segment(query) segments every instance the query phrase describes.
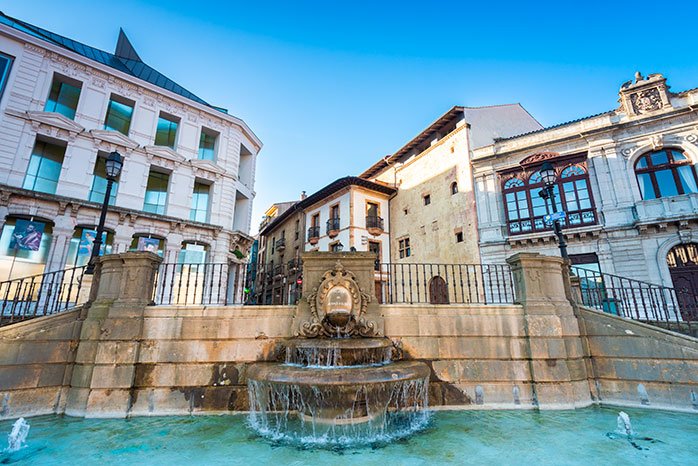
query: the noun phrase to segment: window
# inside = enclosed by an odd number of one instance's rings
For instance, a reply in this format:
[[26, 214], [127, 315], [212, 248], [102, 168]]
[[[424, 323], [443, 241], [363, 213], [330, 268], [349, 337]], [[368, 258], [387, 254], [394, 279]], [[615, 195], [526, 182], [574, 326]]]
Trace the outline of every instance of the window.
[[454, 195], [458, 193], [458, 186], [457, 182], [453, 182], [451, 185], [450, 189], [451, 191], [451, 195]]
[[339, 204], [330, 207], [330, 217], [327, 223], [327, 234], [333, 236], [335, 232], [340, 229], [340, 225]]
[[13, 57], [0, 53], [0, 99], [1, 99], [8, 80], [11, 68], [12, 63], [14, 59]]
[[698, 180], [694, 166], [684, 153], [675, 149], [664, 149], [641, 156], [635, 164], [635, 171], [641, 194], [644, 200], [694, 193], [698, 192]]
[[379, 206], [377, 203], [371, 202], [367, 202], [367, 217], [369, 217], [374, 218], [379, 217]]
[[217, 137], [217, 134], [214, 132], [205, 128], [202, 128], [200, 137], [199, 150], [199, 159], [204, 160], [208, 160], [213, 161], [215, 158], [215, 149]]
[[152, 236], [148, 234], [141, 234], [133, 236], [129, 251], [144, 251], [156, 253], [161, 256], [163, 256], [165, 241], [164, 239]]
[[104, 125], [104, 129], [108, 130], [117, 131], [127, 136], [128, 136], [134, 107], [134, 103], [117, 95], [112, 94], [108, 106]]
[[300, 221], [301, 220], [297, 219], [295, 221], [295, 240], [297, 240], [299, 239], [300, 231]]
[[27, 172], [22, 188], [45, 193], [55, 194], [61, 171], [65, 151], [65, 147], [37, 140], [31, 155]]
[[271, 250], [271, 254], [273, 255], [275, 251], [276, 238], [274, 237], [272, 237]]
[[165, 214], [165, 210], [167, 199], [167, 194], [169, 182], [169, 175], [167, 174], [151, 170], [148, 177], [143, 209], [144, 211], [159, 214]]
[[[106, 192], [107, 181], [106, 174], [106, 160], [107, 154], [99, 153], [94, 167], [92, 187], [89, 196], [89, 200], [93, 202], [103, 203]], [[113, 183], [108, 204], [110, 205], [114, 205], [118, 189], [118, 179]]]
[[[73, 236], [70, 241], [66, 265], [73, 266], [82, 266], [88, 263], [92, 253], [93, 243], [97, 234], [95, 227], [79, 227], [75, 229]], [[114, 236], [112, 232], [107, 231], [103, 232], [101, 251], [99, 255], [111, 254], [112, 250], [112, 245]]]
[[43, 273], [52, 241], [52, 226], [49, 222], [40, 221], [31, 217], [24, 218], [8, 217], [0, 235], [0, 281], [20, 277], [36, 275]]
[[66, 77], [54, 73], [53, 80], [48, 99], [45, 106], [44, 111], [49, 112], [55, 112], [61, 114], [70, 119], [74, 119], [81, 90], [81, 83]]
[[399, 256], [402, 260], [402, 258], [410, 257], [411, 255], [410, 241], [409, 238], [404, 238], [399, 240]]
[[[544, 186], [539, 171], [529, 174], [525, 172], [518, 172], [503, 180], [502, 189], [509, 233], [513, 235], [532, 233], [549, 230], [553, 228], [552, 224], [546, 223], [544, 217], [548, 214], [553, 213], [552, 205], [539, 195]], [[557, 210], [564, 210], [568, 216], [561, 221], [563, 228], [590, 225], [597, 223], [596, 213], [589, 184], [585, 160], [575, 163], [563, 165], [558, 169], [559, 177], [553, 189]]]
[[179, 264], [202, 264], [206, 262], [208, 247], [205, 245], [194, 242], [183, 242], [181, 250], [179, 251], [178, 260]]
[[208, 215], [210, 192], [210, 185], [204, 183], [196, 182], [195, 181], [192, 198], [192, 204], [190, 214], [190, 220], [204, 223], [208, 221]]
[[178, 125], [178, 118], [161, 113], [158, 119], [154, 145], [165, 146], [174, 149], [176, 141], [176, 136]]
[[379, 270], [380, 266], [381, 258], [381, 243], [378, 241], [373, 241], [369, 240], [368, 245], [368, 251], [374, 253], [376, 256], [374, 268], [375, 270]]
[[459, 243], [463, 242], [463, 234], [462, 232], [458, 232], [456, 233], [455, 234], [456, 242]]
[[431, 201], [430, 196], [429, 194], [423, 196], [423, 202], [425, 206], [430, 204]]

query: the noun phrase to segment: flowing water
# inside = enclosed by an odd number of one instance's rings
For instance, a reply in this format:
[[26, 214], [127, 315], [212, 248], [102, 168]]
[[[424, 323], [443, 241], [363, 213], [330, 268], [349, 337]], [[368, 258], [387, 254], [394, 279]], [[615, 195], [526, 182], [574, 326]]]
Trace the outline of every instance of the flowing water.
[[[30, 417], [31, 430], [25, 447], [14, 453], [0, 452], [0, 464], [33, 465], [124, 465], [139, 464], [172, 466], [181, 465], [253, 465], [258, 464], [281, 465], [455, 465], [462, 464], [485, 465], [624, 465], [694, 465], [698, 463], [698, 414], [666, 412], [623, 408], [632, 420], [632, 429], [639, 440], [631, 443], [626, 436], [615, 433], [619, 408], [589, 408], [574, 411], [443, 411], [434, 413], [424, 431], [391, 443], [378, 442], [370, 446], [358, 448], [317, 448], [305, 445], [291, 446], [255, 435], [249, 428], [246, 415], [167, 417], [145, 417], [122, 420], [83, 419], [57, 416]], [[11, 432], [14, 420], [0, 421], [0, 433]]]

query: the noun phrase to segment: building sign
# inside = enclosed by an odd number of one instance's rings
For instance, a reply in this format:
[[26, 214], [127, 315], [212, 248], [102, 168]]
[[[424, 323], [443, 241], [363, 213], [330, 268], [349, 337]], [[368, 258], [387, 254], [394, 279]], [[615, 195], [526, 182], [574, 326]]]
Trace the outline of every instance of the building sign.
[[38, 251], [40, 247], [41, 241], [43, 235], [45, 224], [21, 219], [17, 219], [9, 246], [11, 250]]

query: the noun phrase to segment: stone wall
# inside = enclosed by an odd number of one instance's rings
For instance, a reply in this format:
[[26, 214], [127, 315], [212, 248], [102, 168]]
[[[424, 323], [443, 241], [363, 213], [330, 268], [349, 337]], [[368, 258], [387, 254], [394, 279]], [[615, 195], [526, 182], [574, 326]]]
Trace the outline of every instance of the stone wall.
[[589, 371], [593, 375], [592, 394], [598, 402], [612, 404], [690, 410], [698, 410], [698, 339], [586, 308], [579, 308], [580, 322], [586, 335]]
[[0, 418], [9, 418], [63, 412], [80, 333], [79, 309], [52, 316], [42, 317], [0, 328]]

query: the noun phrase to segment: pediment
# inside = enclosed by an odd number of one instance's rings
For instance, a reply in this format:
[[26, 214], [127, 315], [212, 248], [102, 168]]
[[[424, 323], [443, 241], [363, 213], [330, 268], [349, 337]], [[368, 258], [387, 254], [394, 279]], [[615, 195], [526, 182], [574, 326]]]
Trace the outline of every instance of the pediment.
[[89, 131], [93, 139], [110, 144], [130, 149], [134, 149], [138, 147], [138, 143], [117, 131], [93, 129]]
[[163, 146], [145, 146], [144, 149], [146, 153], [149, 157], [156, 157], [173, 162], [178, 163], [184, 163], [186, 159], [171, 148]]
[[12, 111], [8, 111], [11, 115], [28, 120], [34, 125], [38, 125], [42, 124], [67, 131], [76, 134], [83, 132], [85, 128], [74, 121], [58, 113], [52, 112], [28, 111], [24, 112]]
[[560, 157], [560, 154], [557, 152], [544, 151], [546, 152], [539, 152], [531, 155], [523, 159], [520, 163], [521, 166], [529, 166], [543, 163], [543, 162], [554, 159]]
[[206, 171], [218, 175], [224, 175], [227, 171], [215, 163], [207, 160], [191, 159], [190, 163], [193, 168]]

